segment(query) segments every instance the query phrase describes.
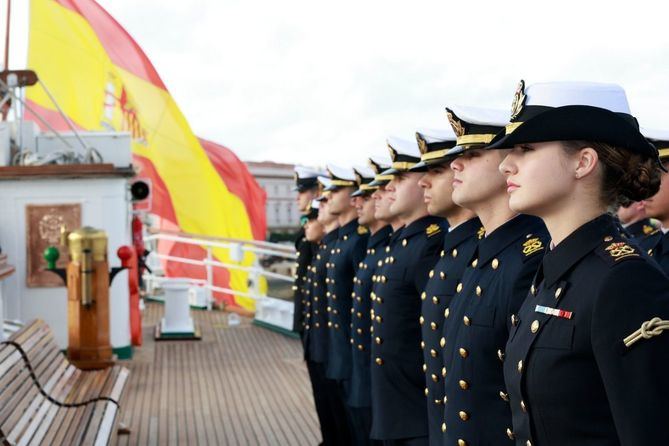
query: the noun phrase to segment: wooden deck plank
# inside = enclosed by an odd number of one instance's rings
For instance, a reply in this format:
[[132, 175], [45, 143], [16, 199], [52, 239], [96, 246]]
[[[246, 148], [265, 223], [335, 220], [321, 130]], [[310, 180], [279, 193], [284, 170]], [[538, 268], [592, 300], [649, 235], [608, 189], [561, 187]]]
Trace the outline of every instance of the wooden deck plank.
[[193, 310], [192, 315], [203, 336], [201, 341], [153, 341], [152, 328], [162, 318], [163, 308], [161, 304], [149, 302], [143, 315], [144, 344], [135, 350], [134, 360], [118, 362], [131, 370], [118, 418], [127, 424], [131, 431], [130, 435], [118, 437], [114, 445], [270, 445], [283, 444], [311, 446], [319, 443], [320, 435], [299, 340], [292, 339], [253, 325], [244, 317], [240, 326], [228, 327], [226, 312]]

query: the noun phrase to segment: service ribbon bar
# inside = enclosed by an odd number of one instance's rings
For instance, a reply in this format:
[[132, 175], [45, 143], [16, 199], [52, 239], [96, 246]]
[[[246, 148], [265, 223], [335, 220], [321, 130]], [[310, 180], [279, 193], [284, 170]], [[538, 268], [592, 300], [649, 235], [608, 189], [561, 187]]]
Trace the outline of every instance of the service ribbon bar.
[[553, 316], [567, 319], [571, 319], [573, 315], [573, 312], [539, 305], [536, 305], [535, 312], [546, 314]]

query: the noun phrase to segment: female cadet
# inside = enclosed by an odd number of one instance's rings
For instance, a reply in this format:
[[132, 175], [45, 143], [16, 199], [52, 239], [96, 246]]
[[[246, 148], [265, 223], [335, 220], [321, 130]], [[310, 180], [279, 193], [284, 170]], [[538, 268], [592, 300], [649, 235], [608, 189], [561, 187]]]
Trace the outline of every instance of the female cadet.
[[518, 315], [512, 318], [513, 326], [506, 348], [504, 371], [513, 417], [513, 432], [517, 445], [669, 445], [669, 381], [666, 376], [669, 360], [669, 324], [669, 281], [654, 262], [619, 234], [614, 218], [606, 211], [626, 202], [649, 198], [659, 189], [660, 175], [657, 150], [640, 134], [636, 120], [630, 113], [624, 90], [616, 85], [584, 83], [551, 83], [534, 85], [525, 90], [521, 81], [512, 108], [512, 122], [492, 148], [514, 147], [499, 166], [507, 181], [511, 209], [543, 218], [553, 240]]
[[440, 355], [443, 359], [444, 405], [444, 444], [463, 446], [491, 445], [500, 446], [513, 444], [504, 431], [511, 425], [511, 412], [504, 399], [505, 393], [503, 371], [499, 356], [505, 345], [511, 325], [510, 316], [521, 306], [545, 250], [548, 235], [542, 221], [538, 218], [520, 214], [509, 209], [505, 180], [498, 167], [505, 153], [486, 148], [508, 121], [506, 112], [468, 107], [454, 107], [447, 115], [456, 134], [458, 144], [448, 152], [448, 156], [458, 156], [450, 163], [454, 174], [452, 199], [455, 203], [476, 213], [485, 229], [485, 236], [479, 241], [463, 272], [452, 299], [444, 311], [444, 347]]

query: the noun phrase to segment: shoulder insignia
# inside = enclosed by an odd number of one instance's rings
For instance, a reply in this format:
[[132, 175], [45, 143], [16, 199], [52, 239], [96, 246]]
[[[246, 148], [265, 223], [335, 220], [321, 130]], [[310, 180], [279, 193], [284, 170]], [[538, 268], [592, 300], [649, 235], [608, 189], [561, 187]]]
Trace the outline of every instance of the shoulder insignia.
[[439, 225], [435, 224], [430, 224], [426, 229], [426, 233], [428, 237], [430, 237], [441, 232], [441, 228]]
[[647, 225], [643, 225], [643, 227], [642, 229], [644, 234], [647, 235], [655, 231], [655, 229], [653, 226]]
[[526, 257], [544, 249], [542, 241], [538, 237], [534, 237], [526, 240], [523, 244], [523, 248], [522, 252]]
[[608, 245], [605, 250], [610, 256], [612, 258], [616, 261], [629, 257], [637, 257], [640, 255], [635, 248], [625, 242], [613, 242]]
[[623, 339], [624, 345], [629, 348], [638, 341], [645, 339], [649, 339], [655, 336], [659, 336], [664, 331], [669, 329], [669, 320], [663, 320], [659, 317], [655, 317], [642, 323], [640, 328]]
[[364, 226], [358, 226], [357, 231], [358, 234], [361, 235], [367, 234], [370, 231]]
[[477, 232], [477, 236], [478, 240], [480, 240], [484, 237], [486, 232], [484, 227], [482, 225]]

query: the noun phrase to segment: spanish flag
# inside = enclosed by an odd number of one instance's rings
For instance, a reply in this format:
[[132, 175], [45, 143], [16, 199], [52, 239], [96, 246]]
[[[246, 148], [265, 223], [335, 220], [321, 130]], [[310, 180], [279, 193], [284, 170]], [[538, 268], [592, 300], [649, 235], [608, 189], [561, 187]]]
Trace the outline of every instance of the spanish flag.
[[[192, 234], [243, 239], [265, 239], [265, 194], [249, 173], [245, 165], [227, 148], [196, 137], [154, 67], [138, 45], [113, 17], [93, 0], [31, 0], [28, 68], [33, 69], [67, 116], [77, 128], [88, 131], [131, 131], [134, 162], [141, 176], [152, 179], [152, 211], [171, 227]], [[28, 104], [58, 130], [68, 130], [66, 123], [58, 113], [46, 91], [39, 84], [27, 90]], [[214, 285], [243, 292], [247, 291], [247, 274], [238, 270], [215, 269]], [[204, 268], [173, 263], [166, 266], [167, 275], [204, 278]], [[203, 248], [176, 244], [170, 253], [201, 260], [205, 257]], [[252, 299], [219, 293], [216, 298], [250, 309], [254, 307]], [[215, 249], [213, 255], [222, 263], [231, 263], [227, 250]], [[250, 266], [253, 261], [252, 255], [247, 254], [242, 265]], [[28, 111], [25, 118], [32, 119]]]

